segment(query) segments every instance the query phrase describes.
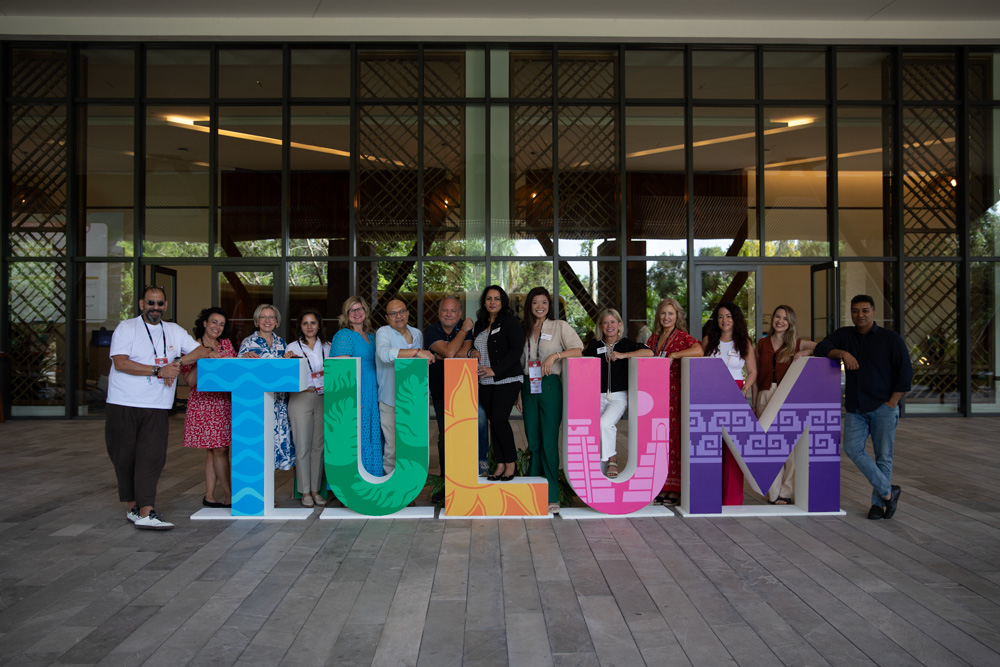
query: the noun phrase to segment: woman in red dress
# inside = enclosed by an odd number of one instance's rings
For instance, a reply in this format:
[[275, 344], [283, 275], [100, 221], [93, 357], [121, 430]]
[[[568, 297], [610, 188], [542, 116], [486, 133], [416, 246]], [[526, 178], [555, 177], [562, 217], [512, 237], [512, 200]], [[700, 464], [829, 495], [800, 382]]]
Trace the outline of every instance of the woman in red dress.
[[701, 344], [687, 333], [684, 312], [679, 302], [673, 298], [667, 298], [658, 303], [654, 333], [645, 343], [654, 352], [654, 356], [668, 358], [675, 361], [670, 366], [670, 407], [668, 473], [665, 485], [655, 500], [655, 504], [675, 505], [679, 502], [681, 487], [681, 426], [680, 422], [681, 392], [681, 366], [679, 359], [686, 357], [703, 357], [703, 350]]
[[[183, 446], [208, 450], [205, 469], [206, 492], [202, 502], [205, 507], [228, 508], [231, 504], [217, 500], [216, 491], [219, 486], [224, 496], [231, 496], [229, 449], [231, 442], [231, 406], [229, 393], [215, 392], [201, 392], [197, 390], [197, 368], [195, 364], [182, 366], [181, 371], [191, 389], [186, 410]], [[224, 311], [217, 307], [202, 310], [195, 323], [194, 336], [201, 344], [222, 357], [236, 357], [236, 353], [229, 339], [229, 324]]]

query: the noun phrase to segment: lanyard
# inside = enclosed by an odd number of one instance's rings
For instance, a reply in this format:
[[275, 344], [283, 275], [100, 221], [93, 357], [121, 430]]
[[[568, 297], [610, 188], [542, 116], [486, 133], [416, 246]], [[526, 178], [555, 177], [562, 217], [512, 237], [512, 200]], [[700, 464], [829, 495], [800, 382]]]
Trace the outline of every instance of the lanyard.
[[677, 331], [676, 326], [670, 334], [659, 348], [656, 356], [662, 357], [664, 353], [668, 349], [670, 341], [676, 332]]
[[[303, 355], [307, 363], [311, 376], [313, 372], [310, 360], [309, 353], [310, 350], [307, 347], [305, 343], [304, 338], [299, 338], [300, 349], [303, 351]], [[317, 339], [317, 345], [319, 342], [318, 337]]]
[[[155, 346], [151, 333], [147, 324], [144, 318], [142, 320], [151, 344], [154, 354], [154, 358], [157, 358]], [[167, 349], [165, 337], [165, 331], [161, 322], [161, 333], [163, 337], [163, 358], [167, 358]]]

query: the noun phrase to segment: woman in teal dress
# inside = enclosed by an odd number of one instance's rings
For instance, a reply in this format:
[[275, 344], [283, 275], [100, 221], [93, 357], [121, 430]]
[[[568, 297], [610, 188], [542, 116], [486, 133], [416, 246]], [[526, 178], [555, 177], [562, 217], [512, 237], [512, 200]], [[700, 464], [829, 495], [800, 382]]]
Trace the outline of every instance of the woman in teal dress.
[[375, 336], [371, 326], [369, 305], [358, 296], [351, 296], [344, 302], [339, 319], [340, 328], [332, 340], [329, 357], [360, 357], [360, 440], [362, 465], [369, 474], [383, 477], [383, 439], [380, 422], [375, 360]]

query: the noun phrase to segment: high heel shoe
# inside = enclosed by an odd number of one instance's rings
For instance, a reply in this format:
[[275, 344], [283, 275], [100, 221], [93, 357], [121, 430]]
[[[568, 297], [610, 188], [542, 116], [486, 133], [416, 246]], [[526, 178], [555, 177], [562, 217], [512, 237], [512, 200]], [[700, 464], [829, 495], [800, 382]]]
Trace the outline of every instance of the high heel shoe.
[[492, 474], [488, 475], [487, 478], [488, 481], [503, 481], [504, 476], [503, 473], [505, 471], [505, 467], [501, 466]]
[[509, 475], [506, 474], [499, 477], [498, 480], [504, 482], [513, 480], [516, 475], [517, 471], [516, 470], [516, 465]]

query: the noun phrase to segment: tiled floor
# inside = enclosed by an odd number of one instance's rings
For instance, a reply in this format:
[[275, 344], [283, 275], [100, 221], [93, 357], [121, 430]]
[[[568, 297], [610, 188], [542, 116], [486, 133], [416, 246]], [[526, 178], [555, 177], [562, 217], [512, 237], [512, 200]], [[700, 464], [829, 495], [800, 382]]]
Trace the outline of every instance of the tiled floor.
[[[171, 446], [157, 508], [179, 525], [168, 533], [139, 532], [125, 521], [104, 447], [102, 422], [14, 421], [0, 426], [0, 663], [16, 665], [296, 665], [659, 665], [1000, 665], [1000, 469], [996, 419], [906, 419], [899, 429], [894, 480], [904, 488], [899, 513], [890, 521], [866, 521], [868, 491], [861, 476], [845, 458], [842, 480], [844, 517], [692, 519], [317, 521], [261, 522], [192, 522], [188, 518], [200, 505], [204, 454], [179, 448], [182, 416], [171, 419]], [[291, 475], [281, 473], [277, 495], [290, 507]]]

